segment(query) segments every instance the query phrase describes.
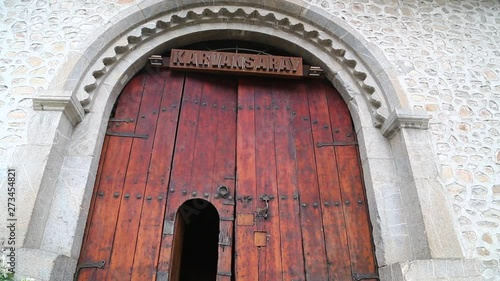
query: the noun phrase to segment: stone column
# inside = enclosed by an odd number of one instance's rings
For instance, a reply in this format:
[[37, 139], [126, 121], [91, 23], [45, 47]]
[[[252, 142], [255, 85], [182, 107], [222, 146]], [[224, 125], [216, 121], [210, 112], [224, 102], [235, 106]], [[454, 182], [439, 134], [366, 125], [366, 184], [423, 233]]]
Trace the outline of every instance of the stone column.
[[400, 183], [401, 197], [404, 215], [409, 235], [409, 245], [413, 258], [406, 261], [400, 261], [380, 267], [380, 274], [383, 280], [403, 281], [408, 280], [454, 280], [481, 280], [479, 264], [476, 260], [465, 260], [457, 233], [458, 233], [450, 202], [441, 183], [436, 164], [429, 132], [427, 130], [428, 118], [424, 112], [415, 112], [397, 109], [393, 111], [382, 128], [382, 132], [390, 141]]

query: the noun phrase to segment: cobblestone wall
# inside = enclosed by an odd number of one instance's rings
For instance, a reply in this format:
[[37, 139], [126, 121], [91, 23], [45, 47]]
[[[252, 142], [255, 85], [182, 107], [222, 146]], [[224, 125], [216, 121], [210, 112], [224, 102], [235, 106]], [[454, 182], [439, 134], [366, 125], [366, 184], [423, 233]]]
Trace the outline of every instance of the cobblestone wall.
[[[0, 2], [0, 166], [6, 166], [9, 162], [15, 146], [26, 142], [31, 102], [30, 98], [42, 89], [47, 89], [49, 83], [58, 69], [66, 59], [68, 51], [75, 48], [84, 41], [87, 36], [126, 6], [130, 1], [125, 0], [111, 1], [72, 1], [38, 0], [29, 1], [23, 0], [5, 0]], [[5, 172], [3, 168], [0, 174], [1, 178], [5, 178]]]
[[[424, 109], [432, 115], [431, 130], [434, 140], [434, 150], [441, 173], [441, 181], [449, 193], [460, 229], [462, 241], [467, 257], [482, 259], [484, 266], [484, 280], [500, 280], [500, 230], [500, 47], [500, 3], [496, 0], [371, 0], [318, 1], [312, 0], [311, 4], [316, 5], [343, 19], [372, 42], [376, 43], [394, 65], [405, 90], [413, 107]], [[133, 0], [98, 1], [14, 0], [3, 0], [0, 4], [0, 168], [7, 165], [16, 146], [27, 142], [27, 132], [31, 103], [30, 98], [47, 87], [58, 69], [67, 58], [68, 52], [81, 44], [85, 44], [85, 38], [121, 10], [132, 4]], [[5, 179], [5, 169], [1, 169], [0, 179]]]

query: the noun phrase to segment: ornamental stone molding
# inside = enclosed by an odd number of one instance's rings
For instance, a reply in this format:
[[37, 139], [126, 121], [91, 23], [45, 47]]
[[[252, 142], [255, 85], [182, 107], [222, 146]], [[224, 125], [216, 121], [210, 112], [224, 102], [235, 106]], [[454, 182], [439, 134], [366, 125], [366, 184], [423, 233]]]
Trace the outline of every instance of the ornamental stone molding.
[[[202, 3], [185, 4], [181, 10], [173, 3], [158, 2], [157, 4], [142, 3], [128, 11], [127, 21], [111, 20], [112, 28], [106, 29], [95, 37], [91, 45], [80, 52], [81, 58], [73, 63], [77, 67], [70, 73], [59, 73], [68, 78], [63, 84], [63, 91], [71, 91], [86, 113], [91, 112], [95, 97], [118, 63], [126, 61], [137, 71], [146, 65], [146, 57], [152, 54], [157, 54], [171, 48], [205, 40], [220, 39], [250, 39], [280, 47], [302, 57], [311, 64], [319, 64], [325, 71], [325, 75], [339, 91], [346, 102], [353, 100], [355, 95], [360, 95], [368, 107], [372, 122], [375, 127], [380, 128], [395, 109], [407, 109], [406, 116], [415, 114], [407, 108], [407, 101], [391, 66], [377, 47], [366, 41], [346, 24], [320, 9], [297, 8], [289, 3], [282, 6], [276, 3], [263, 7], [255, 3], [231, 3], [234, 5], [206, 5]], [[60, 110], [67, 107], [44, 107], [39, 105], [50, 103], [53, 97], [39, 96], [34, 101], [34, 110]], [[82, 120], [82, 115], [68, 114], [66, 109], [66, 115], [74, 125]], [[125, 84], [133, 75], [121, 76], [121, 84]], [[280, 41], [276, 39], [278, 31], [282, 34]], [[421, 114], [416, 114], [416, 118], [422, 118]], [[426, 125], [419, 128], [426, 129]], [[392, 117], [398, 119], [399, 115]]]
[[[202, 25], [207, 23], [222, 22], [227, 23], [230, 30], [230, 23], [243, 23], [257, 26], [269, 26], [302, 38], [321, 48], [332, 57], [334, 61], [354, 79], [360, 91], [363, 92], [371, 108], [375, 125], [380, 126], [386, 118], [388, 105], [377, 92], [382, 92], [368, 74], [368, 69], [357, 56], [344, 42], [319, 30], [312, 25], [278, 12], [248, 7], [244, 8], [232, 6], [214, 6], [194, 8], [177, 13], [171, 13], [151, 20], [131, 30], [110, 47], [101, 58], [98, 66], [90, 71], [92, 78], [87, 79], [80, 92], [79, 100], [86, 109], [90, 110], [95, 89], [100, 85], [102, 79], [118, 60], [125, 58], [128, 52], [133, 52], [137, 45], [145, 44], [163, 33], [188, 26]], [[329, 71], [329, 79], [337, 73]]]
[[423, 111], [419, 111], [413, 112], [408, 110], [400, 109], [396, 108], [389, 116], [383, 124], [381, 128], [381, 133], [386, 137], [390, 139], [402, 128], [417, 129], [422, 129], [426, 130], [429, 126], [429, 117], [427, 113]]
[[58, 95], [42, 95], [33, 99], [33, 106], [34, 110], [43, 111], [63, 111], [63, 112], [73, 126], [82, 121], [84, 117], [85, 113], [80, 101], [74, 96], [69, 93]]

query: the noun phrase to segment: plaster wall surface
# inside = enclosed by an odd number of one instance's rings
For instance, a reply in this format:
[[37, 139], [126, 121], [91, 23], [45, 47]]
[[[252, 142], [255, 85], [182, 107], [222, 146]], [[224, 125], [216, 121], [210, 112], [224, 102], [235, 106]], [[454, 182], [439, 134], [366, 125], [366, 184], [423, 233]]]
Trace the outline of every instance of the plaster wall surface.
[[[379, 0], [367, 1], [355, 0], [339, 1], [327, 0], [308, 2], [343, 20], [381, 50], [397, 71], [398, 78], [413, 108], [426, 110], [431, 116], [430, 129], [435, 157], [433, 163], [439, 170], [438, 179], [453, 205], [455, 218], [466, 258], [477, 258], [482, 260], [483, 280], [500, 280], [500, 48], [500, 2], [493, 0], [455, 0], [413, 1]], [[28, 128], [37, 113], [32, 110], [31, 98], [45, 92], [63, 63], [72, 59], [71, 52], [86, 44], [86, 39], [118, 13], [141, 1], [126, 0], [110, 1], [62, 1], [48, 0], [28, 1], [7, 0], [0, 2], [0, 172], [1, 192], [6, 192], [6, 167], [10, 165], [18, 170], [18, 240], [21, 244], [31, 215], [31, 208], [23, 209], [23, 204], [33, 206], [41, 175], [30, 174], [32, 163], [42, 163], [48, 152], [50, 139], [30, 135]], [[59, 135], [61, 142], [69, 129], [63, 126], [46, 133]], [[25, 150], [28, 143], [38, 143], [40, 149], [36, 151]], [[50, 127], [50, 120], [60, 113], [48, 113], [45, 126]], [[0, 195], [1, 210], [6, 210], [6, 196]], [[0, 240], [7, 235], [5, 227], [0, 227]], [[4, 222], [6, 212], [0, 210], [0, 222]]]

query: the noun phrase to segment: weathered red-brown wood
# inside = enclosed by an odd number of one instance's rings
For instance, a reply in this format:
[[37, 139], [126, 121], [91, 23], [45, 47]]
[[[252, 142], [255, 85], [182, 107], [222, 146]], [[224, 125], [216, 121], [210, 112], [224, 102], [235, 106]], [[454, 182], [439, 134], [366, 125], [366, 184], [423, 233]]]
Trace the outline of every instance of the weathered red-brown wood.
[[[254, 217], [258, 199], [257, 195], [255, 177], [256, 169], [255, 142], [256, 144], [255, 127], [255, 112], [253, 109], [255, 106], [254, 97], [255, 99], [253, 83], [243, 78], [239, 80], [238, 89], [238, 104], [242, 109], [238, 111], [237, 122], [237, 187], [236, 195], [237, 197], [236, 209], [235, 244], [235, 280], [255, 281], [258, 280], [258, 268], [259, 260], [258, 250], [254, 243]], [[252, 217], [250, 220], [246, 219], [244, 224], [238, 219], [245, 217], [249, 218]]]
[[[315, 81], [268, 80], [259, 78], [233, 78], [190, 73], [185, 80], [183, 74], [163, 70], [153, 74], [140, 74], [127, 85], [118, 101], [115, 118], [134, 118], [134, 123], [110, 123], [109, 131], [150, 135], [148, 139], [111, 136], [106, 137], [90, 210], [89, 220], [79, 263], [106, 261], [105, 269], [83, 269], [78, 280], [163, 280], [170, 273], [169, 280], [178, 280], [178, 272], [171, 271], [175, 257], [179, 264], [182, 245], [182, 223], [176, 217], [180, 205], [191, 198], [203, 198], [213, 203], [220, 215], [220, 231], [217, 268], [219, 281], [232, 280], [229, 274], [233, 272], [235, 281], [300, 280], [352, 280], [352, 273], [376, 273], [369, 221], [354, 131], [347, 107], [338, 93], [326, 83]], [[269, 203], [268, 219], [255, 216], [266, 205], [259, 197], [265, 194], [275, 197]], [[223, 199], [215, 197], [218, 187], [223, 185], [229, 188], [232, 197]], [[114, 191], [119, 193], [118, 199], [113, 196]], [[318, 147], [317, 143], [332, 144]]]
[[[347, 107], [338, 93], [327, 96], [330, 112], [331, 124], [338, 129], [338, 133], [334, 134], [334, 140], [338, 142], [346, 142], [350, 145], [338, 146], [335, 147], [336, 160], [337, 162], [345, 218], [346, 232], [348, 240], [347, 244], [349, 249], [352, 273], [376, 273], [376, 266], [371, 235], [371, 230], [366, 201], [366, 196], [364, 191], [358, 153], [356, 145], [351, 143], [356, 140], [354, 130]], [[331, 92], [336, 92], [333, 88]]]
[[[231, 280], [232, 271], [234, 227], [234, 209], [236, 174], [236, 133], [237, 81], [236, 79], [220, 77], [219, 79], [212, 79], [212, 84], [213, 95], [215, 99], [212, 104], [208, 104], [211, 108], [210, 114], [214, 114], [216, 127], [215, 138], [215, 155], [212, 172], [209, 193], [209, 198], [219, 212], [220, 220], [220, 226], [218, 253], [218, 262], [217, 269], [218, 273], [217, 280]], [[229, 189], [231, 198], [221, 199], [217, 199], [215, 196], [220, 186], [225, 186]]]
[[[367, 210], [366, 199], [362, 188], [361, 177], [357, 155], [357, 150], [355, 146], [335, 147], [338, 163], [342, 163], [342, 167], [339, 168], [339, 174], [344, 202], [344, 210], [346, 218], [346, 224], [348, 240], [352, 266], [352, 272], [363, 273], [375, 273], [376, 268], [373, 253], [373, 246], [371, 238], [371, 230]], [[347, 200], [352, 203], [348, 205], [345, 203]]]
[[[236, 92], [236, 84], [229, 80], [222, 84], [218, 81], [209, 79], [204, 75], [192, 75], [187, 77], [180, 121], [188, 121], [179, 125], [179, 131], [178, 135], [170, 188], [174, 188], [174, 192], [170, 195], [167, 208], [168, 220], [172, 217], [180, 204], [190, 198], [202, 198], [212, 201], [222, 218], [220, 226], [221, 235], [226, 235], [228, 241], [232, 242], [232, 221], [228, 220], [232, 218], [234, 206], [225, 204], [227, 199], [218, 199], [214, 197], [218, 186], [225, 184], [234, 193], [234, 180], [227, 182], [225, 178], [234, 176], [235, 170], [235, 138], [236, 114], [235, 110]], [[220, 245], [218, 272], [231, 272], [231, 245]], [[173, 251], [168, 247], [171, 243], [172, 235], [166, 235], [162, 244], [168, 246], [162, 249], [162, 255], [161, 259], [178, 254], [180, 248], [174, 249], [174, 254], [167, 253]], [[164, 272], [169, 270], [169, 261], [160, 262], [159, 271]], [[230, 276], [220, 275], [219, 280], [229, 280]], [[182, 190], [186, 190], [186, 196], [182, 195]], [[175, 233], [176, 240], [178, 235]], [[228, 84], [232, 83], [233, 87]]]
[[298, 184], [300, 192], [300, 198], [301, 208], [300, 212], [302, 232], [305, 264], [306, 280], [328, 280], [327, 262], [326, 257], [324, 236], [322, 231], [321, 206], [317, 177], [316, 165], [314, 157], [314, 145], [311, 133], [311, 120], [307, 97], [308, 85], [303, 82], [297, 85], [296, 94], [293, 95], [292, 109], [296, 114], [293, 119], [293, 123], [297, 158]]
[[180, 70], [189, 71], [197, 71], [221, 73], [228, 72], [232, 74], [260, 75], [290, 77], [300, 77], [304, 75], [302, 62], [302, 58], [296, 57], [289, 57], [253, 54], [190, 50], [185, 50], [171, 49], [171, 58], [166, 58], [160, 59], [165, 67], [168, 62], [168, 68]]
[[274, 134], [276, 161], [277, 181], [278, 193], [275, 197], [279, 204], [279, 217], [273, 218], [280, 220], [281, 255], [282, 261], [282, 280], [290, 280], [305, 281], [304, 261], [303, 258], [302, 237], [302, 229], [299, 227], [300, 223], [300, 207], [298, 198], [299, 192], [297, 181], [296, 158], [296, 151], [292, 123], [292, 119], [291, 101], [297, 83], [280, 80], [273, 87], [273, 95], [274, 105], [278, 107], [274, 112], [275, 116], [274, 127]]
[[[84, 281], [93, 280], [104, 280], [98, 279], [100, 275], [107, 272], [110, 260], [111, 248], [115, 234], [115, 230], [119, 207], [120, 199], [113, 196], [116, 191], [122, 196], [123, 185], [124, 184], [127, 165], [117, 165], [117, 163], [127, 163], [129, 159], [132, 142], [132, 138], [124, 138], [113, 136], [108, 136], [108, 147], [105, 154], [102, 155], [105, 159], [102, 165], [102, 170], [99, 182], [95, 189], [97, 193], [102, 192], [103, 196], [96, 196], [93, 208], [92, 216], [86, 230], [87, 239], [83, 245], [80, 257], [79, 264], [105, 261], [105, 269], [81, 269], [78, 280]], [[112, 123], [109, 129], [115, 132], [134, 132], [146, 76], [144, 75], [138, 75], [131, 80], [124, 89], [119, 99], [114, 118], [123, 119], [133, 118], [135, 122], [127, 123]]]
[[162, 97], [163, 81], [155, 75], [148, 74], [144, 88], [143, 96], [140, 104], [139, 117], [135, 131], [135, 134], [148, 135], [148, 139], [136, 138], [133, 139], [129, 162], [127, 169], [126, 177], [120, 207], [113, 243], [113, 248], [108, 270], [104, 280], [130, 280], [132, 272], [133, 258], [135, 254], [138, 230], [141, 217], [151, 153], [158, 116], [159, 105]]
[[259, 249], [259, 280], [282, 280], [281, 250], [279, 204], [277, 183], [276, 176], [276, 161], [274, 131], [274, 107], [272, 89], [272, 81], [254, 78], [255, 79], [249, 79], [254, 86], [255, 90], [255, 130], [256, 139], [255, 146], [256, 168], [255, 181], [257, 185], [257, 208], [266, 209], [266, 203], [259, 198], [264, 195], [273, 196], [274, 199], [268, 202], [269, 208], [267, 218], [260, 216], [256, 216], [256, 229], [267, 233], [267, 246]]
[[335, 142], [343, 142], [347, 144], [353, 144], [356, 140], [355, 132], [350, 115], [348, 108], [338, 91], [327, 84], [328, 90], [330, 93], [328, 96], [328, 104], [330, 111], [331, 121], [331, 125], [333, 129], [333, 138]]
[[[187, 75], [186, 77], [182, 101], [176, 140], [171, 178], [169, 186], [169, 194], [167, 202], [165, 224], [174, 224], [176, 217], [176, 212], [184, 201], [188, 200], [192, 195], [187, 193], [193, 189], [191, 185], [193, 165], [195, 154], [196, 138], [198, 126], [198, 117], [200, 109], [200, 103], [203, 87], [203, 80], [197, 75]], [[158, 269], [157, 279], [163, 280], [162, 277], [168, 275], [171, 267], [173, 233], [163, 234]], [[175, 249], [174, 253], [179, 252]]]
[[[188, 190], [191, 197], [202, 197], [203, 192], [208, 192], [210, 187], [207, 183], [212, 181], [212, 174], [216, 150], [217, 126], [217, 116], [213, 110], [212, 106], [216, 101], [216, 97], [214, 97], [214, 85], [201, 74], [196, 78], [202, 81], [200, 92], [200, 97], [198, 101], [195, 100], [195, 104], [199, 107], [198, 117], [197, 115], [198, 123], [195, 137], [194, 154], [192, 163], [191, 178], [191, 183]], [[191, 193], [196, 192], [196, 195]]]
[[[170, 259], [170, 266], [172, 267], [168, 276], [170, 279], [168, 280], [180, 280], [182, 254], [185, 230], [185, 224], [182, 219], [180, 213], [177, 212], [175, 222], [175, 236], [173, 237], [171, 249], [172, 253]], [[165, 280], [164, 276], [158, 275], [156, 280]]]
[[[218, 120], [214, 110], [213, 105], [217, 100], [217, 91], [214, 84], [217, 83], [212, 79], [209, 80], [204, 74], [198, 74], [195, 79], [202, 81], [199, 100], [193, 102], [199, 107], [198, 116], [198, 123], [195, 137], [194, 154], [192, 163], [191, 180], [188, 191], [189, 197], [194, 198], [204, 198], [204, 193], [208, 193], [211, 188], [210, 184], [212, 181], [215, 157], [217, 150], [221, 150], [216, 145]], [[184, 219], [191, 220], [190, 216], [195, 215], [199, 212], [203, 212], [209, 203], [204, 202], [193, 206], [196, 208], [195, 214], [186, 214]], [[192, 266], [189, 274], [192, 280], [200, 280], [201, 276], [198, 275], [197, 269]], [[204, 262], [212, 266], [212, 262], [216, 267], [217, 261], [211, 261]]]
[[[323, 225], [327, 258], [328, 262], [328, 280], [352, 280], [349, 252], [347, 245], [347, 241], [343, 209], [340, 205], [342, 201], [336, 160], [334, 146], [315, 146], [315, 155], [317, 170], [318, 180], [321, 202]], [[334, 94], [329, 86], [323, 83], [314, 83], [310, 89], [308, 96], [311, 115], [314, 143], [333, 143], [332, 130], [330, 122], [330, 115], [327, 98]], [[336, 110], [341, 107], [345, 107], [345, 104], [335, 103], [335, 107], [331, 107], [332, 114], [337, 114]]]
[[[95, 203], [97, 198], [99, 186], [100, 186], [100, 182], [102, 175], [102, 171], [104, 167], [104, 163], [106, 158], [107, 149], [109, 144], [109, 136], [105, 136], [98, 169], [96, 176], [96, 182], [95, 180], [94, 188], [88, 215], [88, 220], [86, 224], [86, 230], [84, 234], [84, 237], [82, 241], [82, 250], [79, 258], [78, 265], [86, 263], [84, 259], [85, 255], [89, 256], [88, 250], [85, 248], [87, 244], [92, 242], [88, 241], [89, 233], [91, 233], [87, 230], [91, 227], [93, 220], [93, 216], [95, 208]], [[79, 278], [85, 278], [90, 279], [90, 277], [94, 272], [94, 270], [91, 271], [89, 270], [86, 271], [82, 270]], [[111, 124], [108, 124], [108, 128], [109, 128]]]
[[179, 114], [180, 103], [184, 82], [184, 75], [179, 73], [174, 73], [165, 70], [161, 70], [154, 74], [155, 79], [158, 79], [158, 85], [162, 91], [162, 96], [160, 106], [158, 110], [158, 121], [151, 155], [151, 161], [149, 165], [149, 171], [143, 204], [143, 209], [139, 226], [138, 237], [134, 260], [132, 275], [132, 280], [141, 281], [152, 280], [156, 280], [156, 267], [158, 261], [166, 201], [165, 199], [168, 194], [168, 183], [170, 179], [170, 173], [175, 139]]

